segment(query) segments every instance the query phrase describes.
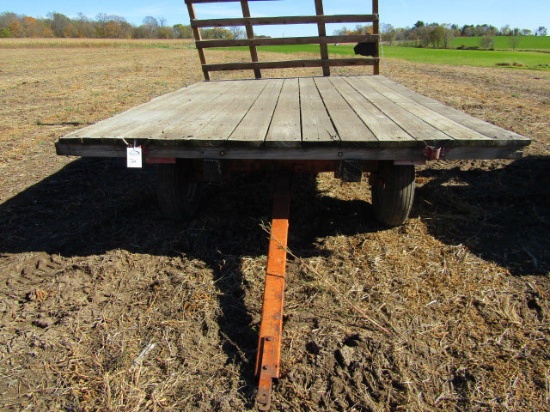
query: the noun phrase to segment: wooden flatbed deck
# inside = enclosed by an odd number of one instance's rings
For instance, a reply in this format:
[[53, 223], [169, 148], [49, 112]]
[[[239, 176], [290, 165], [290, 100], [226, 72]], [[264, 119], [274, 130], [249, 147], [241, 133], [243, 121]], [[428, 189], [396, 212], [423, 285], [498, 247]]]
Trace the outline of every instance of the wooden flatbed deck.
[[323, 77], [207, 82], [199, 83], [162, 96], [111, 118], [69, 134], [57, 141], [58, 154], [86, 156], [126, 156], [126, 147], [135, 143], [144, 147], [146, 157], [254, 159], [331, 160], [343, 159], [366, 160], [417, 160], [426, 158], [425, 147], [443, 148], [442, 157], [449, 159], [472, 158], [514, 158], [521, 155], [522, 148], [530, 143], [529, 139], [470, 116], [410, 90], [382, 76], [352, 76], [348, 77]]

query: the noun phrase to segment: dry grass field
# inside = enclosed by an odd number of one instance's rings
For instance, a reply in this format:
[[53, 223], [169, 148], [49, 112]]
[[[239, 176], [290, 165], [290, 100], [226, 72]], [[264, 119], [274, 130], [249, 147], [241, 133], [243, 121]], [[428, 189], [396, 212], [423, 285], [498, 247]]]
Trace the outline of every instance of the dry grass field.
[[[84, 159], [57, 157], [54, 150], [54, 140], [78, 127], [101, 120], [164, 93], [201, 80], [197, 56], [190, 46], [171, 42], [168, 47], [151, 44], [64, 42], [35, 44], [0, 41], [0, 410], [127, 411], [229, 411], [253, 409], [253, 374], [268, 238], [264, 229], [270, 218], [269, 184], [263, 176], [243, 175], [223, 185], [209, 185], [199, 216], [185, 226], [163, 220], [156, 206], [154, 168], [126, 170], [123, 159]], [[368, 183], [343, 184], [326, 174], [297, 180], [292, 204], [290, 248], [295, 256], [289, 261], [283, 347], [283, 376], [274, 387], [273, 410], [301, 411], [519, 411], [550, 410], [550, 72], [423, 65], [389, 60], [382, 65], [383, 74], [413, 89], [534, 140], [521, 161], [435, 162], [418, 169], [416, 206], [407, 225], [387, 230], [373, 221]], [[220, 60], [228, 57], [214, 50]]]

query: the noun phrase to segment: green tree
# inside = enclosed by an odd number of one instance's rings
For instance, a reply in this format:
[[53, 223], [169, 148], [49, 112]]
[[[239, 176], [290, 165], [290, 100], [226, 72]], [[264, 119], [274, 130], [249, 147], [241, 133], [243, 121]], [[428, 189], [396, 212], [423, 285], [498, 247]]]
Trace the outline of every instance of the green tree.
[[475, 36], [475, 27], [472, 25], [464, 25], [461, 29], [461, 36], [464, 37], [471, 37]]
[[157, 37], [161, 39], [170, 39], [174, 37], [174, 33], [171, 27], [161, 26], [158, 30]]
[[3, 27], [1, 28], [0, 29], [0, 38], [9, 38], [13, 37], [12, 33], [11, 32], [8, 28]]
[[232, 34], [234, 39], [242, 39], [246, 38], [246, 34], [245, 30], [241, 27], [237, 26], [234, 26], [229, 28]]
[[390, 24], [382, 24], [381, 27], [381, 37], [382, 41], [386, 42], [390, 45], [392, 45], [396, 38], [397, 34], [397, 33], [394, 27]]
[[445, 29], [444, 27], [439, 25], [434, 25], [436, 26], [430, 26], [430, 27], [428, 31], [428, 36], [429, 42], [432, 46], [434, 48], [440, 48], [443, 44], [445, 37]]
[[547, 36], [547, 34], [548, 32], [546, 27], [542, 26], [540, 26], [535, 32], [535, 36]]
[[18, 16], [14, 13], [10, 12], [2, 12], [4, 13], [0, 13], [0, 28], [8, 28], [9, 24], [14, 20], [18, 20]]
[[156, 38], [158, 34], [158, 30], [160, 26], [158, 20], [154, 17], [150, 16], [146, 16], [143, 21], [143, 25], [145, 32], [147, 38]]
[[508, 36], [508, 43], [510, 47], [513, 50], [515, 50], [519, 44], [520, 40], [519, 31], [518, 29], [515, 29], [512, 35]]
[[231, 31], [229, 29], [221, 27], [217, 27], [213, 28], [200, 31], [203, 39], [231, 39], [233, 35]]
[[174, 37], [177, 38], [193, 38], [193, 34], [191, 26], [186, 26], [182, 24], [178, 24], [173, 26]]
[[481, 48], [489, 50], [492, 49], [494, 49], [494, 37], [490, 35], [486, 35], [481, 38], [480, 43]]
[[500, 34], [503, 36], [508, 36], [510, 35], [512, 31], [509, 25], [504, 25], [500, 30]]
[[455, 36], [456, 30], [452, 25], [447, 25], [445, 28], [444, 38], [443, 41], [443, 45], [445, 49], [449, 48], [452, 46], [453, 40]]
[[48, 15], [51, 22], [51, 27], [54, 33], [55, 37], [71, 37], [66, 35], [70, 32], [69, 26], [73, 24], [68, 17], [63, 14], [57, 12], [53, 12]]
[[105, 38], [107, 30], [106, 27], [109, 20], [109, 16], [105, 13], [100, 13], [96, 16], [95, 21], [95, 25], [94, 23], [95, 28], [96, 36], [100, 38]]

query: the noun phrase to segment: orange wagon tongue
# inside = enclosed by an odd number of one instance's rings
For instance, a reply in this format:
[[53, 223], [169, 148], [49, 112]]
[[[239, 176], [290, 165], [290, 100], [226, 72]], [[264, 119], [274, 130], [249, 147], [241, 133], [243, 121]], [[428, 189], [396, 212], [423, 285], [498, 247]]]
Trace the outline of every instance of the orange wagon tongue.
[[262, 313], [259, 338], [258, 351], [255, 373], [258, 380], [258, 393], [256, 398], [260, 410], [270, 410], [272, 381], [280, 377], [280, 360], [285, 281], [288, 233], [289, 224], [290, 190], [290, 177], [279, 177], [276, 182], [275, 192], [273, 196], [273, 212], [269, 250], [265, 283]]

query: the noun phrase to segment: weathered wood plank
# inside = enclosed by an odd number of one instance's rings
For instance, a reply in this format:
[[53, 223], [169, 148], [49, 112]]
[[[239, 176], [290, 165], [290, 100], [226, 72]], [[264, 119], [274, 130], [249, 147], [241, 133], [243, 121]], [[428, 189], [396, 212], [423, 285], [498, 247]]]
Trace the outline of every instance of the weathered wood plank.
[[215, 118], [216, 114], [213, 110], [221, 105], [225, 105], [230, 104], [233, 95], [242, 88], [242, 84], [237, 82], [225, 84], [221, 82], [207, 83], [203, 83], [203, 93], [192, 100], [184, 107], [178, 107], [175, 115], [161, 124], [155, 125], [157, 127], [148, 131], [152, 138], [161, 139], [178, 139], [190, 141], [202, 139], [207, 140], [212, 144], [214, 144], [213, 140], [221, 141], [226, 140], [220, 136], [209, 136], [205, 138], [206, 134], [202, 134], [200, 138], [196, 137], [205, 126], [209, 125], [210, 121]]
[[[97, 123], [71, 133], [66, 137], [97, 138], [127, 138], [150, 137], [154, 135], [153, 130], [154, 126], [172, 122], [179, 118], [181, 112], [185, 112], [194, 106], [198, 100], [204, 99], [205, 91], [203, 84], [196, 84], [180, 90], [155, 98], [148, 102], [135, 107], [129, 110]], [[217, 94], [223, 94], [223, 88], [218, 88]], [[211, 93], [213, 99], [216, 97], [216, 93], [213, 89]]]
[[212, 126], [212, 122], [218, 123], [218, 120], [224, 121], [216, 116], [223, 116], [232, 115], [229, 113], [222, 113], [221, 107], [229, 108], [234, 99], [235, 94], [239, 93], [244, 86], [242, 83], [238, 82], [226, 84], [221, 83], [205, 83], [203, 94], [192, 101], [185, 107], [178, 108], [177, 113], [174, 118], [157, 125], [154, 130], [150, 130], [149, 133], [156, 138], [167, 139], [179, 139], [192, 141], [201, 140], [208, 140], [211, 144], [215, 144], [215, 141], [224, 141], [228, 136], [210, 134], [202, 130]]
[[[320, 50], [321, 58], [323, 62], [322, 67], [324, 77], [330, 75], [330, 67], [327, 62], [329, 58], [328, 52], [328, 48], [326, 43], [320, 43]], [[324, 14], [323, 8], [323, 4], [322, 0], [314, 0], [315, 4], [316, 14], [318, 16], [323, 16]], [[322, 38], [326, 36], [326, 25], [322, 22], [317, 22], [319, 37]]]
[[449, 136], [449, 138], [462, 141], [465, 145], [474, 142], [490, 142], [494, 140], [487, 137], [457, 122], [442, 115], [423, 105], [416, 102], [409, 97], [394, 90], [376, 80], [374, 81], [370, 78], [364, 76], [364, 80], [369, 86], [383, 94], [395, 103], [439, 130]]
[[449, 137], [431, 125], [404, 109], [397, 105], [381, 93], [368, 86], [368, 83], [364, 81], [363, 77], [352, 77], [345, 80], [363, 96], [395, 122], [398, 125], [410, 136], [419, 141], [423, 141], [429, 143], [435, 141], [439, 141], [449, 139]]
[[79, 139], [65, 137], [60, 139], [55, 145], [57, 155], [89, 157], [105, 157], [109, 158], [124, 157], [128, 156], [126, 146], [121, 144], [117, 145], [111, 141], [106, 143], [98, 142], [95, 144], [89, 144], [83, 145]]
[[[190, 2], [186, 2], [189, 16], [191, 21], [195, 20], [196, 17], [193, 4]], [[202, 38], [200, 30], [196, 27], [192, 27], [193, 34], [196, 42], [201, 42]], [[204, 51], [200, 48], [198, 48], [199, 59], [203, 67], [206, 63], [206, 59]], [[208, 71], [203, 68], [203, 74], [206, 81], [211, 80]]]
[[386, 147], [391, 146], [415, 146], [418, 142], [393, 121], [390, 117], [375, 106], [367, 99], [359, 93], [342, 77], [330, 78], [330, 81], [334, 87], [354, 110], [356, 114], [371, 131], [382, 146]]
[[161, 139], [171, 138], [192, 139], [194, 135], [205, 123], [202, 117], [211, 115], [210, 108], [224, 104], [241, 89], [242, 85], [237, 82], [229, 82], [225, 84], [217, 81], [216, 83], [201, 83], [195, 87], [182, 89], [177, 92], [162, 96], [142, 105], [103, 121], [70, 134], [69, 137], [130, 139], [142, 139], [146, 138]]
[[310, 24], [323, 23], [327, 24], [334, 23], [364, 23], [373, 22], [378, 20], [378, 15], [370, 14], [362, 14], [354, 15], [337, 15], [333, 16], [329, 15], [321, 16], [294, 16], [272, 17], [236, 18], [212, 19], [202, 19], [198, 20], [194, 19], [191, 20], [191, 26], [195, 28], [219, 27], [238, 26], [245, 26], [249, 24], [254, 26], [273, 25], [300, 24]]
[[265, 86], [262, 91], [240, 123], [230, 136], [228, 140], [234, 142], [243, 143], [247, 145], [258, 146], [262, 145], [266, 138], [268, 130], [272, 120], [274, 111], [278, 101], [284, 81], [283, 79], [272, 79], [268, 82], [265, 82]]
[[[188, 128], [190, 136], [189, 139], [200, 141], [216, 141], [218, 142], [227, 140], [238, 125], [245, 116], [266, 85], [264, 83], [251, 80], [246, 81], [235, 81], [237, 88], [233, 93], [229, 92], [224, 93], [214, 101], [209, 101], [204, 105], [200, 107], [191, 115], [186, 114], [184, 117], [189, 123]], [[177, 136], [178, 130], [169, 127], [165, 129], [165, 137], [170, 138], [172, 129]]]
[[516, 142], [521, 145], [528, 144], [530, 139], [508, 130], [504, 129], [455, 109], [449, 106], [445, 105], [438, 101], [422, 95], [384, 77], [379, 77], [378, 82], [403, 95], [408, 97], [414, 101], [423, 105], [438, 113], [464, 125], [490, 138], [495, 139], [496, 144], [512, 144]]
[[[260, 69], [296, 68], [322, 67], [324, 63], [321, 59], [313, 60], [303, 59], [305, 60], [278, 61], [264, 62], [243, 62], [231, 63], [207, 64], [202, 67], [206, 70], [211, 71], [249, 70]], [[374, 65], [378, 58], [368, 58], [358, 57], [355, 58], [330, 59], [329, 64], [331, 67], [336, 66], [365, 66]]]
[[338, 137], [319, 92], [312, 78], [299, 78], [300, 94], [300, 103], [302, 123], [302, 142], [306, 144], [313, 143], [319, 143], [324, 144], [331, 142], [340, 141]]
[[358, 116], [353, 109], [333, 86], [329, 79], [325, 78], [314, 78], [315, 83], [330, 117], [336, 129], [337, 135], [341, 143], [347, 144], [360, 142], [367, 145], [374, 146], [378, 146], [378, 141], [374, 135]]
[[[251, 18], [249, 5], [247, 0], [241, 0], [241, 7], [244, 18]], [[257, 50], [255, 45], [250, 44], [249, 47], [252, 62], [259, 62]], [[254, 27], [250, 24], [246, 24], [245, 26], [247, 37], [247, 39], [254, 39]], [[261, 71], [255, 68], [254, 73], [256, 79], [261, 79]]]
[[266, 144], [270, 146], [282, 146], [286, 147], [293, 146], [301, 146], [300, 102], [298, 78], [292, 79], [285, 79], [281, 92], [280, 92], [271, 123], [266, 139]]
[[[245, 148], [223, 147], [219, 148], [203, 147], [191, 147], [181, 144], [181, 141], [177, 141], [171, 146], [147, 146], [148, 156], [154, 158], [224, 159], [277, 160], [382, 160], [405, 161], [421, 161], [425, 160], [423, 152], [420, 148], [369, 148], [365, 149], [357, 148], [332, 148], [326, 147], [304, 148]], [[111, 142], [84, 145], [65, 138], [56, 143], [56, 150], [58, 155], [66, 155], [96, 157], [126, 157], [126, 147], [122, 145], [116, 145]], [[497, 147], [458, 147], [450, 150], [447, 157], [449, 160], [470, 159], [516, 159], [522, 157], [522, 151], [516, 147], [495, 146]]]
[[[373, 20], [373, 34], [378, 35], [379, 35], [379, 29], [380, 21], [378, 18]], [[372, 13], [377, 16], [378, 16], [379, 12], [379, 7], [378, 0], [373, 0], [372, 3]], [[375, 75], [379, 75], [380, 71], [380, 61], [379, 59], [375, 61], [375, 63], [373, 67], [373, 74]], [[375, 57], [379, 57], [378, 52]]]
[[274, 38], [260, 38], [238, 39], [218, 39], [197, 41], [195, 45], [199, 48], [230, 47], [259, 46], [286, 45], [319, 44], [323, 45], [339, 43], [378, 42], [378, 36], [372, 35], [348, 35], [346, 36], [326, 36], [322, 37], [316, 36], [296, 37]]

